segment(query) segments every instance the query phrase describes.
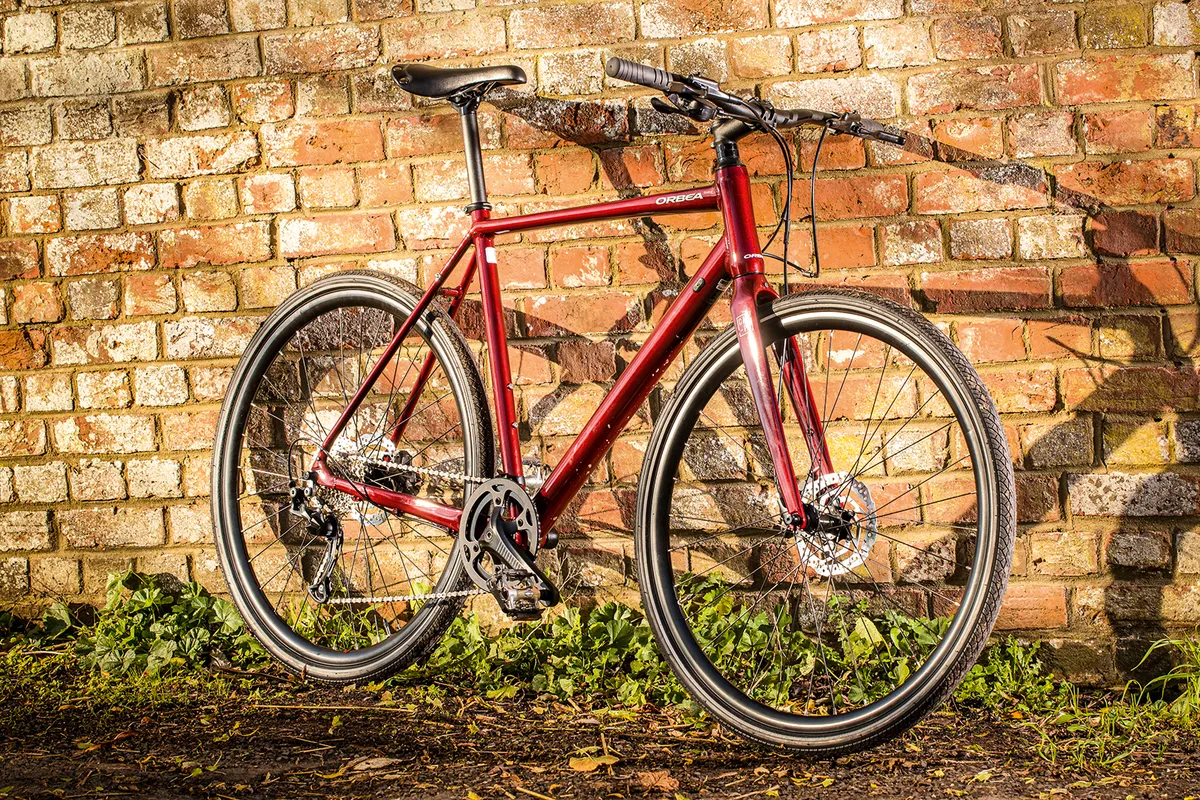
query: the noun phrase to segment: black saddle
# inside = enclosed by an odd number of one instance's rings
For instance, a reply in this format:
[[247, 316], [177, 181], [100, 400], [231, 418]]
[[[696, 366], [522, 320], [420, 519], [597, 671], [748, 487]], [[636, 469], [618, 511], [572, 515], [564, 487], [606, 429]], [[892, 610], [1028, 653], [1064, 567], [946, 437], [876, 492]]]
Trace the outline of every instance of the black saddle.
[[414, 95], [438, 98], [449, 97], [480, 86], [485, 91], [495, 86], [521, 84], [526, 83], [526, 75], [520, 67], [512, 65], [472, 68], [440, 68], [422, 64], [403, 64], [392, 67], [392, 77], [401, 88]]

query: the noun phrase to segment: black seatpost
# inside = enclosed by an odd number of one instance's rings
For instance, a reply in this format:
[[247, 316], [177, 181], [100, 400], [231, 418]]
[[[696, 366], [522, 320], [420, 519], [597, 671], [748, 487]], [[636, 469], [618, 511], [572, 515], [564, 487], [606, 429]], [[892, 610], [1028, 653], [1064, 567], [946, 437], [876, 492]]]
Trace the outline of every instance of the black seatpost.
[[484, 93], [476, 90], [450, 97], [450, 101], [460, 113], [470, 197], [470, 203], [465, 210], [469, 213], [476, 210], [492, 208], [488, 202], [483, 167], [477, 117], [477, 109]]

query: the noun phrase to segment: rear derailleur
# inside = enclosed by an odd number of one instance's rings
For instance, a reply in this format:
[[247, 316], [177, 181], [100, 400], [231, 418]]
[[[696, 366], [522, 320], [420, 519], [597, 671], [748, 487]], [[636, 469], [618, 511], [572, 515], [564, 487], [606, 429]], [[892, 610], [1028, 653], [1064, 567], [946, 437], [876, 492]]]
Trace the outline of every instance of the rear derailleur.
[[469, 496], [460, 525], [459, 540], [468, 575], [477, 586], [493, 595], [504, 613], [517, 620], [538, 619], [544, 610], [559, 603], [559, 592], [534, 563], [539, 541], [539, 527], [535, 505], [528, 493], [515, 481], [504, 478], [494, 478], [486, 481]]
[[314, 570], [306, 588], [313, 600], [319, 604], [326, 604], [332, 596], [332, 577], [343, 546], [344, 535], [337, 515], [313, 498], [312, 491], [316, 481], [310, 480], [294, 481], [290, 491], [292, 512], [308, 520], [309, 533], [318, 541], [324, 540], [325, 548]]

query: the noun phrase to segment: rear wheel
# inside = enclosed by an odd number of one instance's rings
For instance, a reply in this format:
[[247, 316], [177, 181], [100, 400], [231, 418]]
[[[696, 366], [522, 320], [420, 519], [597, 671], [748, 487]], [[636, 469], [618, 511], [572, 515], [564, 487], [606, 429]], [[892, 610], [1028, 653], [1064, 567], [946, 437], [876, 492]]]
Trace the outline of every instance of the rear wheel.
[[1008, 448], [995, 408], [976, 372], [945, 335], [918, 314], [882, 299], [858, 292], [811, 292], [777, 301], [761, 323], [768, 347], [793, 337], [805, 361], [835, 472], [817, 476], [786, 394], [781, 392], [787, 437], [804, 498], [821, 524], [799, 532], [784, 524], [773, 468], [751, 398], [736, 338], [730, 329], [708, 344], [675, 388], [652, 438], [641, 476], [636, 535], [637, 567], [646, 613], [663, 654], [689, 692], [722, 723], [764, 743], [828, 754], [864, 748], [905, 730], [948, 697], [981, 651], [994, 623], [1007, 582], [1015, 532], [1014, 485]]
[[[396, 514], [333, 490], [303, 485], [330, 427], [418, 302], [419, 289], [377, 273], [349, 272], [326, 277], [292, 296], [261, 325], [234, 372], [220, 418], [213, 465], [212, 508], [218, 553], [233, 600], [251, 630], [269, 652], [297, 673], [325, 682], [347, 682], [385, 675], [425, 657], [454, 619], [471, 589], [456, 548], [456, 532]], [[419, 320], [328, 452], [329, 471], [358, 485], [381, 487], [462, 507], [473, 483], [460, 477], [490, 478], [493, 467], [492, 435], [481, 379], [461, 334], [445, 314], [431, 309]], [[294, 509], [292, 489], [299, 485], [313, 516]], [[428, 381], [416, 392], [417, 378], [429, 358]]]

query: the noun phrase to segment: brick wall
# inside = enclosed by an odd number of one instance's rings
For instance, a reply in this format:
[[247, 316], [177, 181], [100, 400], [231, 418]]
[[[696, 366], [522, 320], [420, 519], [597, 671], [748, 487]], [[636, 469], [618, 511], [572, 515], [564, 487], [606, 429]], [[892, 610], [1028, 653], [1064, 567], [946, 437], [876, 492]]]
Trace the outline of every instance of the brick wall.
[[[939, 142], [942, 161], [996, 159], [964, 168], [845, 140], [827, 143], [817, 195], [826, 284], [865, 286], [919, 307], [945, 327], [979, 367], [1004, 414], [1018, 467], [1022, 532], [1003, 627], [1051, 638], [1077, 675], [1106, 680], [1163, 629], [1200, 623], [1200, 393], [1196, 261], [1200, 232], [1194, 163], [1200, 143], [1194, 49], [1200, 38], [1200, 8], [1183, 3], [991, 2], [987, 0], [654, 0], [543, 4], [477, 0], [332, 0], [186, 0], [108, 3], [0, 0], [0, 591], [13, 598], [36, 592], [95, 597], [107, 572], [133, 564], [218, 584], [206, 504], [210, 438], [229, 368], [262, 315], [289, 293], [331, 270], [367, 265], [423, 282], [463, 230], [464, 181], [457, 118], [441, 106], [416, 105], [386, 77], [392, 62], [443, 58], [447, 64], [520, 63], [542, 100], [511, 92], [480, 113], [489, 183], [499, 214], [706, 180], [712, 163], [705, 138], [649, 111], [647, 93], [604, 78], [601, 63], [611, 54], [705, 74], [787, 105], [860, 110]], [[524, 341], [513, 342], [522, 406], [538, 449], [552, 462], [662, 311], [671, 281], [694, 266], [716, 234], [711, 215], [593, 225], [502, 241], [506, 301]], [[563, 547], [587, 582], [629, 587], [628, 499], [650, 422], [641, 418], [612, 453], [568, 530], [592, 533]], [[782, 204], [781, 159], [769, 141], [748, 141], [744, 150], [754, 176], [759, 222], [769, 224]], [[811, 163], [814, 141], [796, 139], [800, 162]], [[802, 225], [796, 248], [810, 250]]]

